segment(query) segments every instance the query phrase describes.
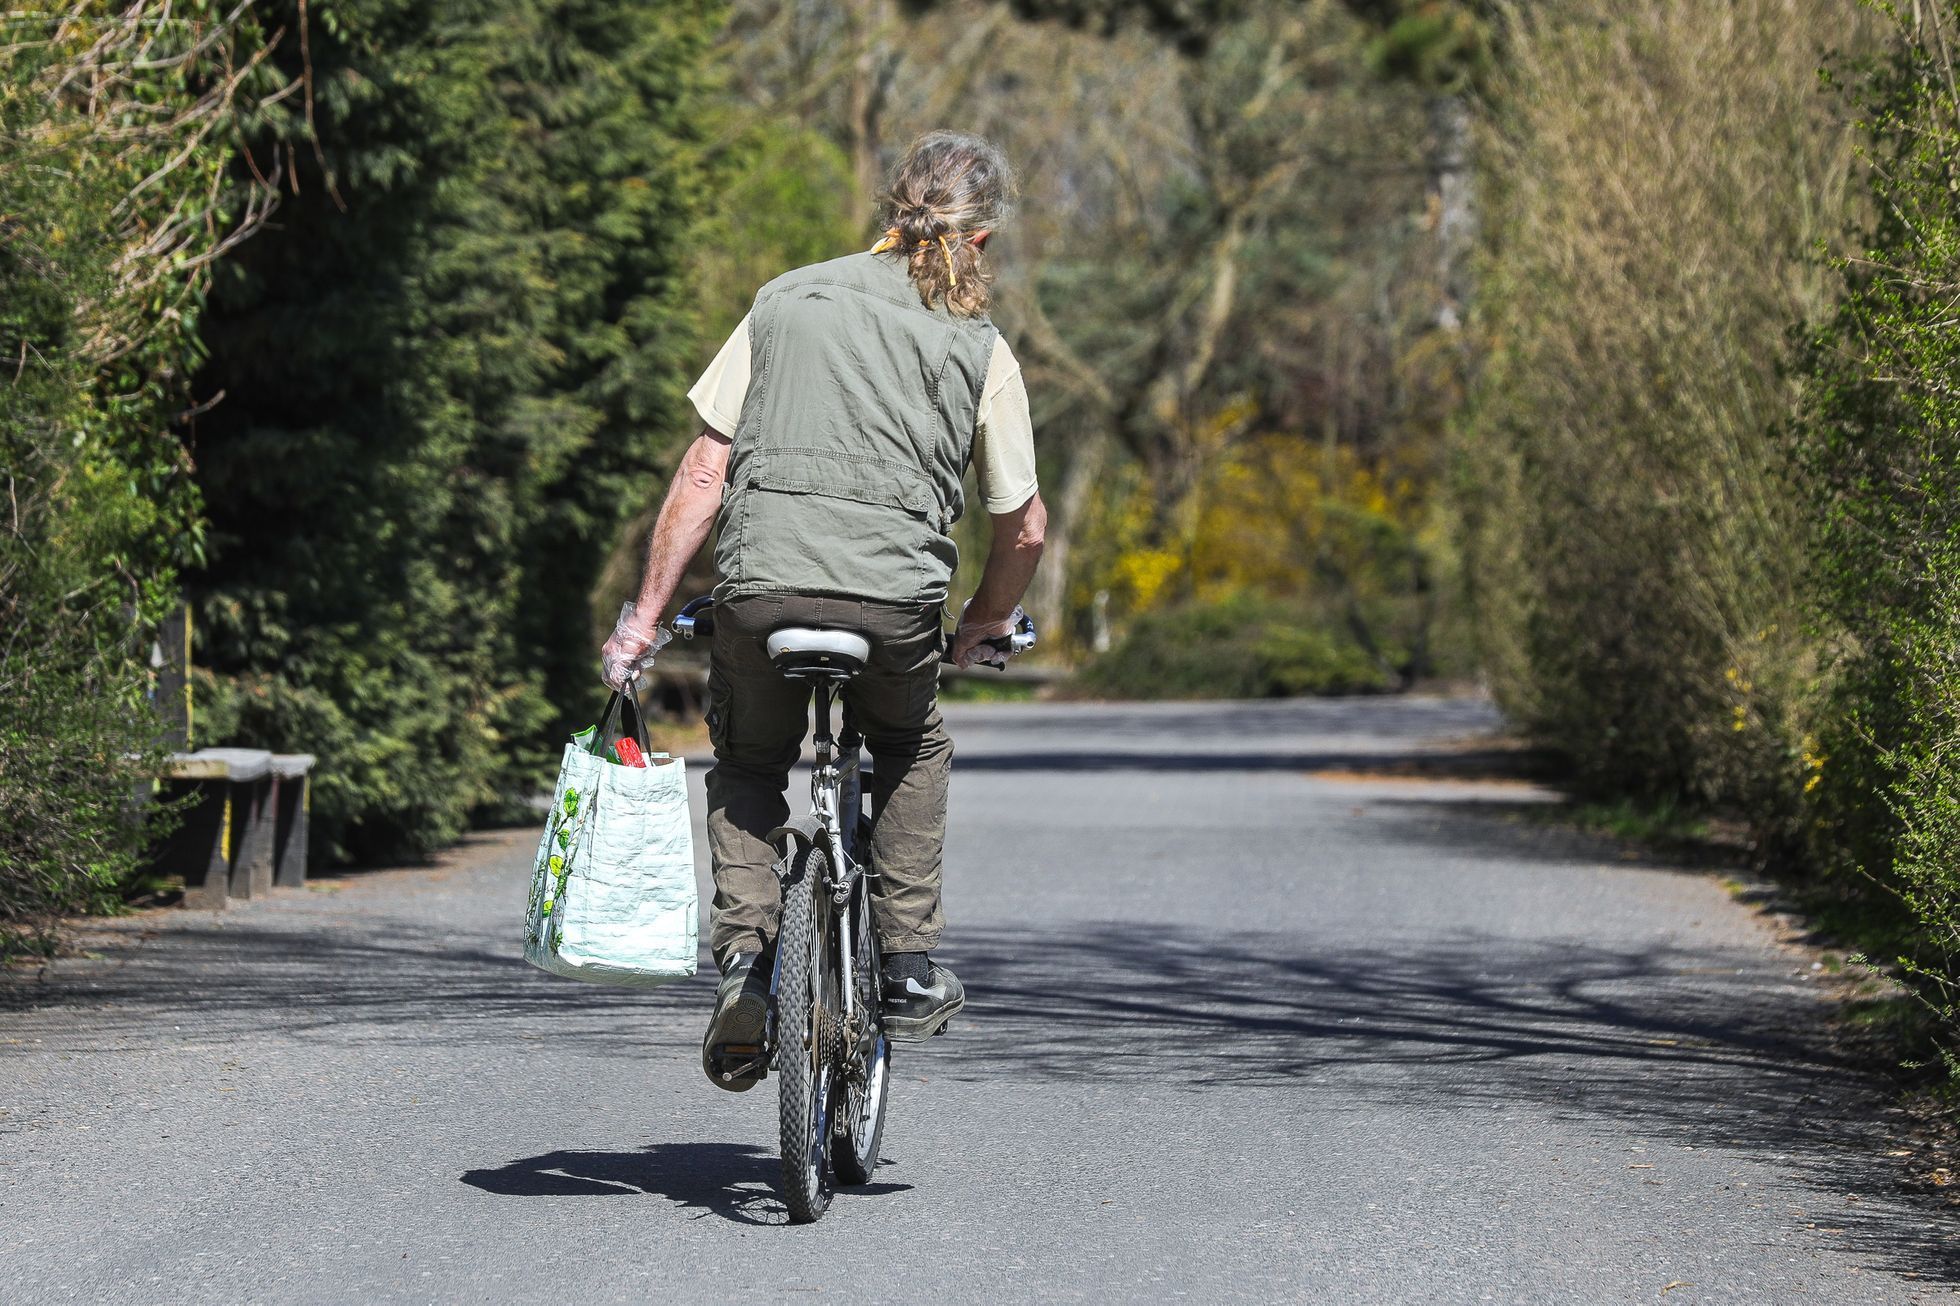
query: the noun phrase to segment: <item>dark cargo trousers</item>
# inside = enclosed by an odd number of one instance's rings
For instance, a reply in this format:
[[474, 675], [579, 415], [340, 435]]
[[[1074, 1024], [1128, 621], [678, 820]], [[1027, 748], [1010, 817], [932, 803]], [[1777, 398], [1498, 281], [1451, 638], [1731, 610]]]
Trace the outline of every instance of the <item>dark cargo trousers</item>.
[[797, 595], [747, 595], [717, 601], [711, 663], [709, 728], [717, 763], [706, 779], [707, 827], [715, 887], [711, 947], [719, 964], [732, 952], [755, 950], [775, 937], [781, 895], [767, 834], [788, 819], [787, 784], [809, 726], [810, 685], [782, 676], [768, 660], [763, 641], [772, 630], [787, 625], [855, 630], [873, 641], [869, 664], [842, 691], [874, 764], [869, 786], [878, 813], [871, 837], [871, 860], [878, 874], [870, 881], [875, 928], [884, 951], [924, 951], [937, 944], [943, 925], [941, 875], [952, 745], [936, 703], [938, 663], [943, 649], [940, 604], [897, 604]]

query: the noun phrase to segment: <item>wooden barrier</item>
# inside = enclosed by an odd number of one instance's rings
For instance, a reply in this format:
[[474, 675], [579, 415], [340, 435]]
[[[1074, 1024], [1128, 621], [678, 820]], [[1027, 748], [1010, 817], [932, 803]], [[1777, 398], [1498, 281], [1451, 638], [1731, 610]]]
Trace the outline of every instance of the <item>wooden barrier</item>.
[[232, 898], [248, 900], [269, 894], [275, 883], [294, 886], [305, 883], [312, 755], [277, 755], [265, 750], [226, 748], [170, 755], [162, 782], [163, 797], [185, 801], [180, 825], [155, 853], [155, 864], [166, 873], [183, 875], [186, 907], [221, 911]]

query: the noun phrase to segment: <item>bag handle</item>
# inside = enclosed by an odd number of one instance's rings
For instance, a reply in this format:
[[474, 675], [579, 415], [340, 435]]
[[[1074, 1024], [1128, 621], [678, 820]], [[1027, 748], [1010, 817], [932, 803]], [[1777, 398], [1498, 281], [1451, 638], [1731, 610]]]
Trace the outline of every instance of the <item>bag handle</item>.
[[643, 718], [638, 705], [636, 695], [631, 692], [614, 690], [592, 739], [589, 751], [600, 757], [605, 756], [615, 737], [611, 728], [615, 715], [619, 717], [620, 726], [640, 748], [643, 754], [651, 752]]

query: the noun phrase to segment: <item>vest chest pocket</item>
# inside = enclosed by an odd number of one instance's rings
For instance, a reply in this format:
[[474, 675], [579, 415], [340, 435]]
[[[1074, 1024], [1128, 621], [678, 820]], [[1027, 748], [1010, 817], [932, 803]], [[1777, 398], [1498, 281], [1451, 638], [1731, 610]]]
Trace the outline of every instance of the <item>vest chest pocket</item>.
[[808, 494], [895, 509], [937, 523], [942, 511], [938, 496], [927, 475], [915, 466], [892, 459], [809, 448], [775, 448], [757, 455], [745, 479], [751, 487], [782, 493]]

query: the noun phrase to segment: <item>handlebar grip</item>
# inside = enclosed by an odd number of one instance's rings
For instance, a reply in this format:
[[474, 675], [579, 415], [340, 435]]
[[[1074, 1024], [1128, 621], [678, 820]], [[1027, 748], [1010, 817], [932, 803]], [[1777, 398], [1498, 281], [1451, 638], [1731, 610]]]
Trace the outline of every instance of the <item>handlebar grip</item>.
[[[982, 641], [980, 647], [991, 650], [997, 655], [997, 659], [982, 659], [973, 665], [1004, 671], [1008, 659], [1011, 655], [1012, 636], [990, 640]], [[953, 636], [950, 632], [946, 637], [941, 662], [947, 665], [956, 665], [953, 655]]]
[[698, 597], [686, 603], [679, 611], [671, 624], [673, 629], [685, 639], [692, 639], [698, 636], [713, 636], [714, 630], [713, 596], [709, 595]]
[[[981, 659], [973, 665], [1004, 671], [1010, 658], [1034, 648], [1038, 638], [1035, 626], [1031, 618], [1017, 605], [1014, 614], [1014, 629], [1007, 634], [982, 641], [978, 646], [991, 652], [995, 656]], [[952, 649], [957, 630], [945, 636], [945, 650], [942, 654], [942, 663], [953, 664]]]

